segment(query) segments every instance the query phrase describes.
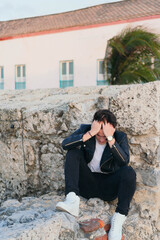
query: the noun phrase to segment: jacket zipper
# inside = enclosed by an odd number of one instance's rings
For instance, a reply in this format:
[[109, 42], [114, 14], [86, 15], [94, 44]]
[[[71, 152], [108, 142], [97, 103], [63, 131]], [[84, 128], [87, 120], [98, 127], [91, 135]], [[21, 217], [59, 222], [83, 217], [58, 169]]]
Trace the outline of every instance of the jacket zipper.
[[67, 144], [64, 146], [67, 146], [75, 143], [80, 142], [83, 140], [81, 139]]
[[122, 155], [119, 151], [115, 145], [113, 145], [116, 150], [124, 162], [125, 162], [125, 160]]
[[99, 166], [101, 167], [107, 162], [112, 159], [112, 157], [108, 159], [102, 164]]

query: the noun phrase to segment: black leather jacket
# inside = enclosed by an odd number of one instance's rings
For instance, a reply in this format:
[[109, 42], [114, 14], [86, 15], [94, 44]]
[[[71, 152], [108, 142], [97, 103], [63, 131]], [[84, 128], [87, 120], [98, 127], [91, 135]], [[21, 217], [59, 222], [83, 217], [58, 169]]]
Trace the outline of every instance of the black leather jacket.
[[[107, 143], [103, 153], [102, 156], [100, 163], [100, 168], [102, 172], [108, 173], [112, 173], [119, 169], [119, 168], [128, 164], [129, 162], [129, 149], [127, 137], [125, 133], [116, 130], [114, 134], [115, 142], [115, 144], [110, 148], [108, 143]], [[64, 150], [71, 150], [69, 149], [80, 147], [84, 154], [86, 162], [89, 163], [92, 159], [94, 154], [95, 148], [96, 140], [95, 136], [91, 138], [85, 142], [83, 142], [82, 138], [85, 133], [91, 129], [91, 125], [89, 124], [82, 124], [78, 130], [77, 130], [62, 142], [62, 146]]]

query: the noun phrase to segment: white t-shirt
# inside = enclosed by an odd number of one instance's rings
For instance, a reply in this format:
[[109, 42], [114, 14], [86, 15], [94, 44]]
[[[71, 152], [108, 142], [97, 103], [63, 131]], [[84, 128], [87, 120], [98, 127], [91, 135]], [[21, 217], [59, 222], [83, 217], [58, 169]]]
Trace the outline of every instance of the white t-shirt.
[[94, 154], [92, 159], [88, 164], [88, 166], [92, 172], [101, 172], [102, 174], [102, 171], [100, 169], [100, 161], [104, 150], [106, 146], [106, 144], [102, 144], [104, 145], [98, 143], [97, 139], [96, 141], [96, 145]]

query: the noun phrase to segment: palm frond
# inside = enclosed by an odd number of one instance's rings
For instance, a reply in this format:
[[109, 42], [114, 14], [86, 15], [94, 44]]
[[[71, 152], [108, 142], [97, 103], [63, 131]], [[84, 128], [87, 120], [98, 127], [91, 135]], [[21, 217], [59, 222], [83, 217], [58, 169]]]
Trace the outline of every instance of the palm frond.
[[[123, 31], [118, 35], [108, 41], [108, 44], [106, 49], [104, 61], [105, 61], [105, 68], [107, 73], [109, 77], [109, 81], [113, 84], [122, 84], [140, 82], [145, 82], [157, 80], [157, 78], [160, 78], [160, 45], [159, 36], [140, 27], [132, 28], [128, 28]], [[153, 64], [153, 59], [155, 59]]]

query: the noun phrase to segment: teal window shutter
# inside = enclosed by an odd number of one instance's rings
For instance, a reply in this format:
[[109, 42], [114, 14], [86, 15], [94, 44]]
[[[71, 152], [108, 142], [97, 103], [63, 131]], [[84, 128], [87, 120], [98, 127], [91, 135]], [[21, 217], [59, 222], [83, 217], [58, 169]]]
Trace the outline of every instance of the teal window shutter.
[[109, 83], [107, 79], [107, 77], [105, 73], [104, 65], [104, 61], [102, 60], [97, 60], [97, 83], [98, 87], [100, 85], [109, 85]]
[[99, 61], [99, 74], [104, 74], [104, 61]]
[[21, 67], [19, 66], [17, 66], [17, 77], [21, 77]]
[[1, 79], [4, 79], [4, 70], [2, 66], [1, 69]]
[[4, 70], [3, 66], [0, 66], [0, 89], [4, 89]]
[[23, 69], [23, 77], [26, 77], [26, 69], [24, 64]]
[[71, 62], [69, 62], [69, 74], [73, 74], [73, 61]]
[[24, 65], [16, 65], [15, 71], [16, 71], [15, 85], [15, 89], [25, 89], [26, 87], [26, 66]]
[[66, 75], [66, 62], [63, 62], [62, 65], [62, 75]]
[[73, 73], [73, 61], [69, 60], [67, 61], [60, 61], [60, 71], [59, 75], [60, 79], [60, 87], [63, 88], [68, 87], [72, 87], [73, 85], [74, 76]]

